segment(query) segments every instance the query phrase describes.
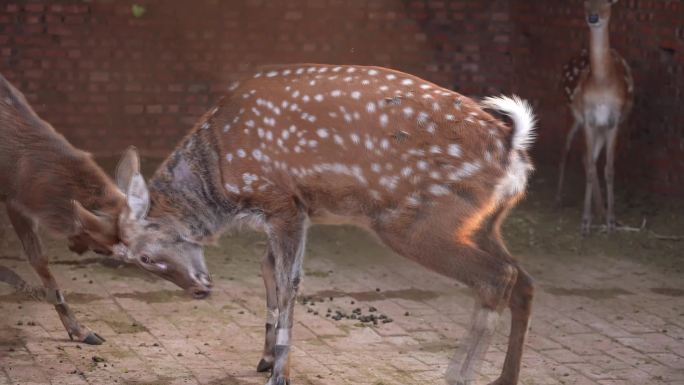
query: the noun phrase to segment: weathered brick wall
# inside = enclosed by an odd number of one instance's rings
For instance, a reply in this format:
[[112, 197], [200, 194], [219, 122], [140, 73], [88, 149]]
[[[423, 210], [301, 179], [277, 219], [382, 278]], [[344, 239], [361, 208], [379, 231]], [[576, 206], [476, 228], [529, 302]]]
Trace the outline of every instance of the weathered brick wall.
[[[99, 154], [115, 154], [131, 143], [150, 155], [164, 156], [233, 78], [261, 64], [295, 62], [355, 63], [387, 66], [410, 72], [472, 96], [514, 91], [536, 102], [541, 123], [540, 140], [534, 151], [538, 162], [555, 164], [570, 120], [558, 83], [562, 65], [587, 43], [587, 28], [582, 16], [582, 0], [295, 0], [281, 1], [259, 0], [139, 0], [147, 12], [137, 19], [131, 12], [133, 1], [115, 0], [0, 1], [0, 71], [25, 92], [40, 114], [64, 133], [74, 144]], [[684, 193], [684, 2], [671, 0], [623, 0], [617, 5], [612, 25], [613, 42], [634, 67], [637, 95], [635, 110], [621, 139], [618, 172], [619, 183], [670, 193]], [[580, 164], [577, 154], [571, 161], [576, 169]]]
[[[619, 139], [616, 171], [619, 186], [629, 185], [649, 191], [684, 195], [684, 0], [622, 0], [614, 8], [611, 23], [611, 43], [626, 59], [632, 67], [635, 80], [636, 99], [633, 111]], [[584, 47], [588, 47], [588, 27], [584, 21], [583, 0], [547, 0], [543, 1], [511, 1], [511, 18], [516, 26], [512, 43], [515, 66], [515, 91], [535, 101], [540, 118], [540, 140], [535, 153], [540, 162], [556, 163], [571, 122], [570, 113], [559, 85], [562, 66]], [[578, 169], [582, 167], [580, 151], [575, 151], [570, 165]], [[584, 140], [578, 135], [575, 148], [581, 150]]]
[[388, 66], [423, 76], [440, 84], [475, 94], [496, 91], [510, 79], [511, 61], [508, 46], [509, 21], [506, 1], [296, 0], [281, 1], [259, 0], [204, 1], [166, 0], [137, 1], [146, 7], [145, 15], [137, 18], [132, 15], [132, 1], [92, 1], [67, 0], [56, 2], [44, 1], [10, 2], [0, 6], [0, 70], [23, 91], [41, 114], [78, 146], [100, 154], [117, 153], [132, 143], [148, 154], [164, 156], [234, 77], [260, 64], [299, 62], [348, 63]]

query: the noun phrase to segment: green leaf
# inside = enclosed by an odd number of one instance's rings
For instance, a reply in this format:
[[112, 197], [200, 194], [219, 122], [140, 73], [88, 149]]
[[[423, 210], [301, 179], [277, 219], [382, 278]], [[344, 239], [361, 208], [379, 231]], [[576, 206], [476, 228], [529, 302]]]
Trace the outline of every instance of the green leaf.
[[138, 18], [142, 17], [145, 13], [146, 12], [146, 8], [142, 5], [137, 4], [133, 4], [131, 8], [133, 16], [137, 18]]

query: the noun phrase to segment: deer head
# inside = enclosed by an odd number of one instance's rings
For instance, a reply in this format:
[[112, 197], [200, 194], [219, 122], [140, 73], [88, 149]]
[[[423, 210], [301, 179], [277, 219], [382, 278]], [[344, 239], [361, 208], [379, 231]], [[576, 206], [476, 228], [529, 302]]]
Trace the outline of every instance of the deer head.
[[611, 7], [619, 0], [585, 0], [585, 8], [586, 20], [589, 26], [598, 28], [604, 26], [609, 22], [611, 14]]
[[113, 254], [127, 262], [133, 263], [150, 272], [174, 283], [198, 299], [208, 297], [211, 289], [211, 279], [206, 266], [203, 251], [200, 245], [189, 240], [187, 234], [182, 231], [183, 227], [169, 220], [149, 217], [150, 195], [144, 179], [140, 173], [139, 157], [135, 148], [129, 148], [123, 156], [116, 170], [116, 182], [120, 189], [126, 193], [127, 204], [119, 218], [118, 228], [121, 242], [115, 246]]
[[116, 214], [112, 215], [103, 213], [97, 214], [90, 211], [83, 207], [78, 201], [74, 200], [72, 206], [76, 220], [76, 233], [68, 238], [68, 246], [70, 250], [80, 255], [89, 250], [104, 255], [111, 255], [113, 246], [118, 242], [117, 225]]

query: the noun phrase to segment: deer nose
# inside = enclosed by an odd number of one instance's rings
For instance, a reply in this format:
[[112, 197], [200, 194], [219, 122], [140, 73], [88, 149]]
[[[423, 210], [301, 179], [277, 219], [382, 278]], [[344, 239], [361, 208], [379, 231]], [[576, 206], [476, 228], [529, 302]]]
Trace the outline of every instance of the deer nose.
[[595, 24], [599, 22], [599, 15], [597, 14], [590, 14], [587, 18], [588, 22], [591, 24]]
[[196, 280], [209, 289], [212, 285], [212, 280], [210, 275], [203, 273], [196, 273], [195, 276]]

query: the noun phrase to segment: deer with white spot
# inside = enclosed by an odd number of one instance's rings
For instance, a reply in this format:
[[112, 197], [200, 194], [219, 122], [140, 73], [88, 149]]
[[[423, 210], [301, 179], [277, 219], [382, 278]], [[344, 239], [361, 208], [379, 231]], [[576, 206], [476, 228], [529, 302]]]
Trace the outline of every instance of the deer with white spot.
[[[48, 265], [48, 257], [44, 254], [38, 231], [40, 226], [54, 236], [68, 239], [70, 250], [80, 254], [88, 250], [107, 255], [113, 254], [119, 241], [119, 221], [124, 221], [136, 212], [137, 202], [115, 185], [89, 154], [74, 147], [48, 123], [41, 119], [31, 108], [23, 94], [0, 75], [0, 202], [5, 203], [8, 217], [21, 242], [29, 262], [40, 278], [44, 287], [37, 289], [29, 286], [15, 273], [6, 267], [0, 266], [0, 280], [20, 290], [53, 304], [70, 338], [89, 344], [101, 344], [104, 339], [79, 322], [67, 303]], [[126, 259], [126, 262], [136, 262], [144, 269], [158, 274], [195, 294], [200, 291], [204, 297], [209, 291], [203, 256], [199, 260], [185, 254], [174, 260], [166, 259], [164, 270], [145, 261]], [[127, 170], [137, 170], [138, 160], [135, 152], [127, 152], [119, 166], [120, 179], [129, 179]]]
[[[533, 140], [534, 117], [529, 104], [517, 98], [489, 98], [480, 103], [408, 74], [377, 67], [319, 65], [287, 65], [268, 68], [231, 86], [227, 95], [203, 117], [152, 177], [148, 188], [139, 179], [132, 191], [150, 208], [146, 215], [124, 225], [123, 247], [134, 257], [141, 252], [150, 256], [170, 238], [194, 248], [212, 241], [224, 230], [243, 221], [267, 233], [268, 241], [262, 269], [267, 295], [266, 343], [257, 371], [272, 371], [268, 384], [282, 385], [290, 382], [289, 362], [295, 300], [301, 278], [307, 229], [311, 223], [353, 223], [374, 232], [390, 249], [435, 271], [463, 282], [476, 291], [477, 303], [468, 340], [446, 373], [449, 384], [472, 384], [479, 364], [486, 352], [499, 315], [507, 307], [513, 312], [509, 346], [498, 385], [517, 383], [534, 290], [532, 279], [506, 249], [500, 234], [501, 223], [524, 193], [532, 165], [526, 151]], [[495, 110], [513, 119], [510, 126], [484, 110]]]
[[[611, 50], [609, 39], [609, 25], [612, 7], [618, 0], [586, 0], [585, 5], [585, 13], [590, 32], [590, 51], [584, 53], [564, 67], [563, 79], [564, 89], [568, 98], [574, 121], [573, 125], [567, 136], [559, 168], [559, 178], [556, 199], [558, 205], [561, 200], [567, 156], [576, 133], [582, 126], [586, 144], [584, 161], [586, 182], [581, 232], [584, 236], [590, 233], [592, 218], [591, 206], [593, 200], [597, 213], [606, 217], [608, 231], [614, 231], [616, 226], [614, 210], [614, 162], [619, 126], [626, 120], [633, 106], [634, 90], [634, 83], [629, 65], [615, 50]], [[606, 149], [606, 161], [604, 173], [607, 193], [607, 214], [604, 206], [596, 164], [605, 145]]]

